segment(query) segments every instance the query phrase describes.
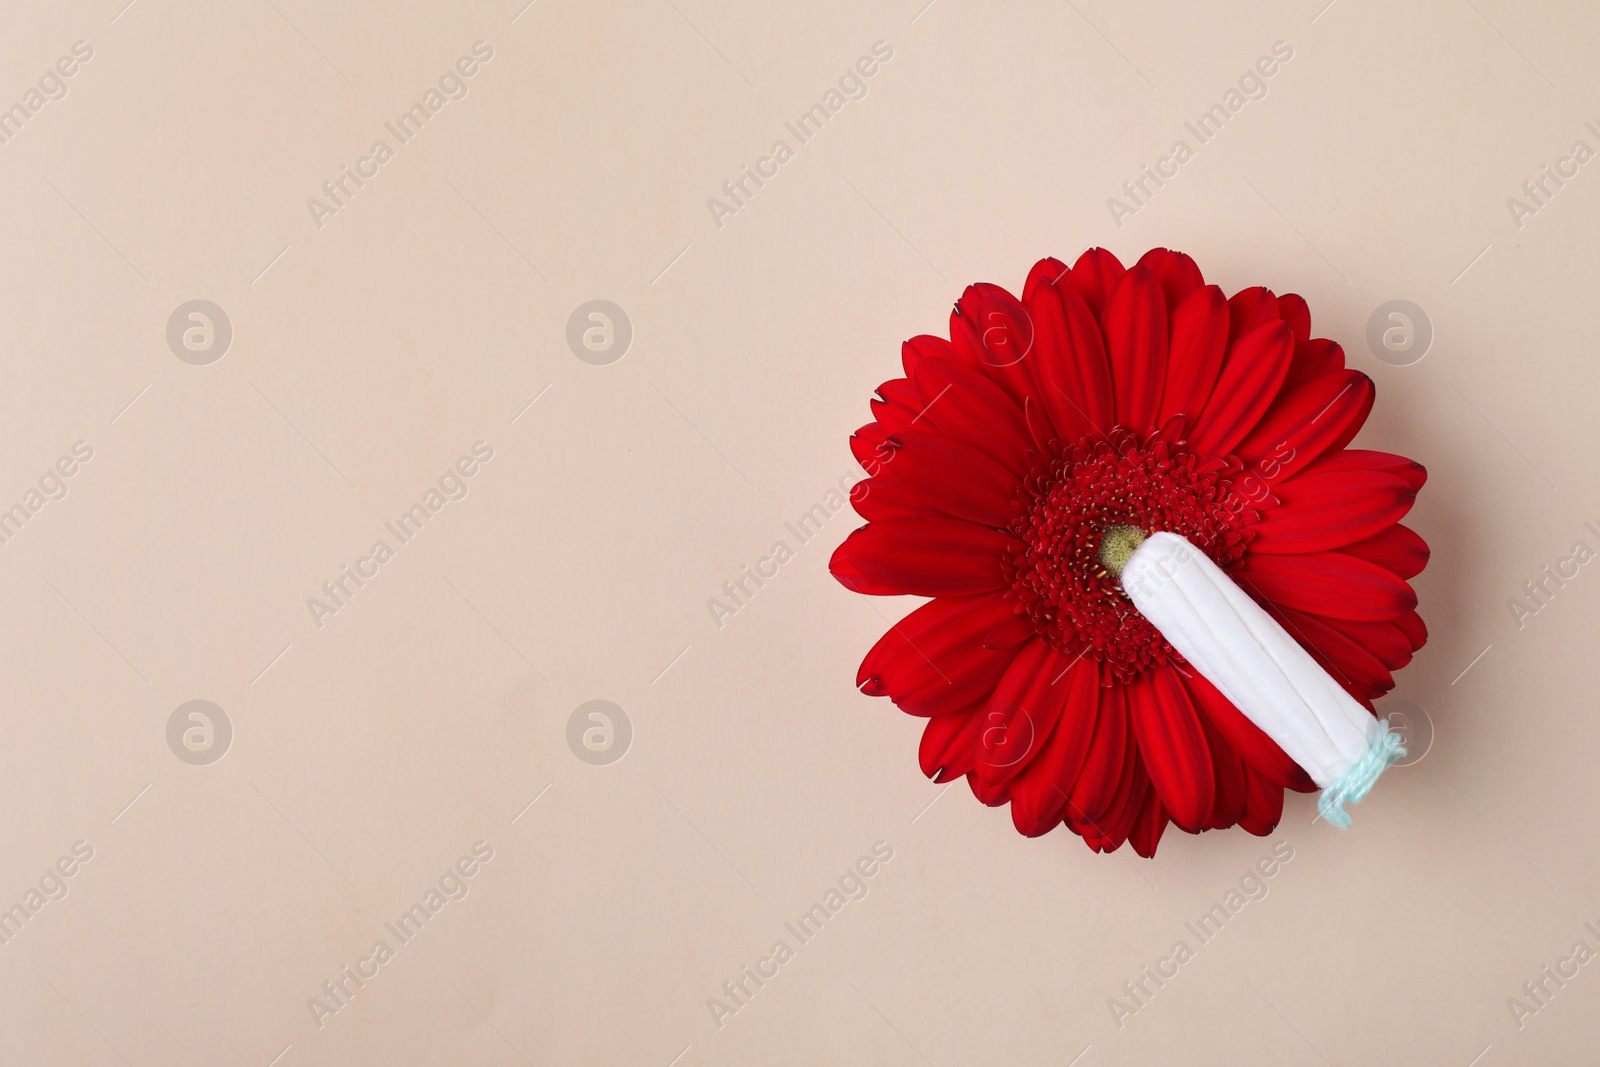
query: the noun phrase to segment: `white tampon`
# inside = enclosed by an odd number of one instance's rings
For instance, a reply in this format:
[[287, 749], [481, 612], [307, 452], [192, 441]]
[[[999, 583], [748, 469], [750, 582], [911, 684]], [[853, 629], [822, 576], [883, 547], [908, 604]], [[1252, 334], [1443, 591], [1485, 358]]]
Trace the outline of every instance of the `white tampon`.
[[1343, 805], [1361, 800], [1389, 764], [1405, 754], [1400, 735], [1358, 703], [1269, 615], [1204, 554], [1179, 535], [1160, 531], [1147, 537], [1135, 527], [1119, 526], [1107, 529], [1098, 557], [1120, 580], [1131, 602], [1177, 651], [1323, 788], [1318, 812], [1341, 829], [1351, 824]]

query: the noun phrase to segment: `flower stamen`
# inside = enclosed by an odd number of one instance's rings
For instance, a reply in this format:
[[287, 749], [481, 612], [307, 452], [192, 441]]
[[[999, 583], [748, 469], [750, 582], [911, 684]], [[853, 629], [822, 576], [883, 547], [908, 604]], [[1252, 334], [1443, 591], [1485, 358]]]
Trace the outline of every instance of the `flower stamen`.
[[1134, 552], [1146, 539], [1146, 533], [1140, 527], [1124, 524], [1112, 524], [1103, 531], [1096, 557], [1110, 575], [1120, 578], [1124, 568]]

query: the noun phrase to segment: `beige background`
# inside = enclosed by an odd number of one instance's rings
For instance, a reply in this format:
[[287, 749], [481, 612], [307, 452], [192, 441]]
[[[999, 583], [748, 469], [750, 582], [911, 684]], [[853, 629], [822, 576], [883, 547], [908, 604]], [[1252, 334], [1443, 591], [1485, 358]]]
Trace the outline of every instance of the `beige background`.
[[[94, 855], [0, 952], [0, 1062], [8, 1064], [1040, 1064], [1575, 1064], [1595, 1061], [1600, 964], [1589, 963], [1519, 1028], [1506, 1002], [1600, 924], [1595, 798], [1600, 573], [1588, 566], [1519, 629], [1506, 603], [1600, 521], [1594, 316], [1600, 164], [1590, 163], [1519, 229], [1505, 201], [1600, 123], [1600, 14], [1590, 4], [1477, 0], [1187, 4], [901, 2], [744, 5], [696, 0], [322, 5], [302, 0], [74, 0], [5, 8], [0, 103], [10, 104], [80, 39], [95, 55], [0, 153], [0, 506], [16, 502], [79, 439], [95, 454], [1, 551], [0, 908], [17, 903], [78, 840]], [[825, 564], [855, 520], [841, 513], [720, 630], [705, 603], [853, 467], [845, 444], [908, 335], [937, 330], [967, 281], [1019, 285], [1034, 259], [1099, 244], [1130, 260], [1154, 244], [1186, 249], [1228, 291], [1258, 283], [1300, 293], [1380, 394], [1360, 443], [1419, 457], [1433, 476], [1412, 518], [1435, 552], [1417, 587], [1432, 636], [1393, 694], [1423, 707], [1437, 730], [1428, 758], [1387, 775], [1347, 835], [1312, 823], [1314, 798], [1292, 796], [1275, 837], [1168, 832], [1155, 861], [1093, 855], [1064, 831], [1030, 842], [958, 784], [946, 796], [916, 770], [917, 721], [851, 690], [859, 656], [907, 603], [869, 602], [832, 582]], [[454, 501], [319, 630], [305, 605], [479, 439], [495, 453]], [[1295, 54], [1216, 139], [1119, 229], [1105, 203], [1281, 39]], [[894, 57], [738, 214], [715, 226], [705, 203], [881, 39]], [[320, 230], [305, 205], [480, 39], [494, 58]], [[706, 1005], [879, 840], [895, 858], [740, 1011], [718, 1027]], [[479, 840], [495, 851], [454, 901], [319, 1028], [307, 1004]], [[1115, 1024], [1108, 1006], [1276, 843], [1294, 858], [1135, 1015]], [[1364, 344], [1368, 314], [1393, 297], [1421, 304], [1438, 334], [1421, 363], [1386, 366]], [[635, 337], [619, 363], [591, 367], [567, 349], [567, 316], [595, 297], [624, 307]], [[194, 297], [220, 304], [235, 330], [224, 359], [194, 367], [168, 350], [167, 317]], [[191, 767], [167, 748], [168, 716], [196, 697], [223, 707], [235, 733], [220, 762]], [[634, 734], [623, 760], [592, 767], [567, 747], [568, 716], [595, 697], [623, 707]]]

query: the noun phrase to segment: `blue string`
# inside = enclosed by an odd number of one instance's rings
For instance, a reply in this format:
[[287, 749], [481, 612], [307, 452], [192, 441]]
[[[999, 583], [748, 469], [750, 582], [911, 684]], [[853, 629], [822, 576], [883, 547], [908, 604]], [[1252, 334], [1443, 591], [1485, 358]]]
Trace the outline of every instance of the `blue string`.
[[1351, 816], [1344, 809], [1344, 805], [1359, 802], [1370, 790], [1382, 772], [1392, 763], [1406, 754], [1401, 734], [1390, 729], [1387, 718], [1379, 721], [1380, 729], [1359, 761], [1342, 777], [1323, 791], [1319, 803], [1319, 815], [1337, 828], [1346, 829], [1351, 826]]

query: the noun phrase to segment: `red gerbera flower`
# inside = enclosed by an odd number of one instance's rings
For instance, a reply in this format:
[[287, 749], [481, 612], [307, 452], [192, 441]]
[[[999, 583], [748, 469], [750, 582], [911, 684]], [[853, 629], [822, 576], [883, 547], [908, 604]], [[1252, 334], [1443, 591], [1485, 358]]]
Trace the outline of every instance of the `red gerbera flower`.
[[1126, 842], [1150, 857], [1169, 820], [1189, 833], [1240, 825], [1257, 836], [1271, 833], [1281, 817], [1284, 789], [1314, 790], [1308, 774], [1174, 650], [1096, 560], [1107, 527], [1131, 526], [1180, 534], [1217, 564], [1368, 709], [1427, 638], [1408, 579], [1424, 568], [1429, 549], [1400, 522], [1427, 476], [1419, 464], [1394, 454], [1346, 449], [1374, 403], [1373, 382], [1345, 365], [1339, 344], [1313, 336], [1306, 301], [1256, 286], [1226, 299], [1185, 254], [1154, 248], [1129, 270], [1104, 249], [1090, 249], [1070, 268], [1053, 258], [1034, 265], [1019, 300], [997, 285], [969, 286], [950, 316], [950, 339], [921, 335], [903, 344], [904, 377], [885, 382], [872, 402], [875, 419], [852, 436], [851, 449], [870, 475], [853, 493], [854, 508], [867, 521], [836, 550], [829, 568], [841, 583], [862, 594], [931, 596], [879, 640], [861, 663], [857, 686], [928, 720], [920, 752], [922, 770], [937, 782], [963, 775], [984, 804], [1009, 804], [1016, 829], [1033, 837], [1064, 823], [1096, 851], [1113, 851]]

